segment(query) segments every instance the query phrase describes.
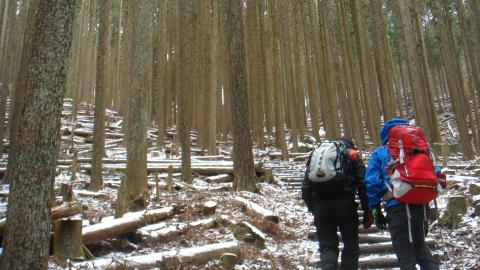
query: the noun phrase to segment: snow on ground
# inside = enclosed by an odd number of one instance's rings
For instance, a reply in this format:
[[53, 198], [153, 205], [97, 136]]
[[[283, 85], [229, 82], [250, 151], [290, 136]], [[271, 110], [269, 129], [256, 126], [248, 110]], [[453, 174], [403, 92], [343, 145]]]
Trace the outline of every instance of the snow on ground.
[[[149, 209], [158, 209], [173, 205], [180, 211], [175, 216], [121, 237], [105, 240], [88, 247], [97, 263], [94, 267], [88, 260], [76, 260], [72, 262], [71, 269], [104, 269], [100, 262], [116, 262], [119, 270], [132, 257], [148, 260], [155, 260], [165, 255], [178, 255], [181, 250], [191, 251], [189, 248], [221, 243], [240, 244], [240, 260], [234, 269], [317, 269], [319, 260], [318, 243], [308, 239], [308, 232], [314, 229], [312, 215], [306, 211], [298, 189], [292, 189], [279, 176], [276, 183], [260, 183], [260, 194], [242, 192], [235, 194], [229, 191], [231, 183], [212, 184], [205, 182], [205, 176], [196, 175], [192, 186], [195, 190], [177, 182], [180, 175], [174, 174], [174, 185], [176, 189], [172, 192], [167, 192], [166, 173], [158, 174], [159, 188], [157, 192], [155, 181], [156, 175], [149, 175], [150, 199]], [[431, 223], [429, 235], [436, 243], [438, 247], [434, 252], [443, 260], [442, 269], [480, 269], [480, 228], [479, 224], [480, 218], [473, 213], [473, 207], [469, 205], [467, 214], [463, 216], [459, 228], [451, 230], [441, 226], [436, 222]], [[95, 224], [104, 221], [114, 214], [117, 192], [122, 174], [113, 170], [104, 172], [104, 186], [98, 193], [88, 193], [85, 188], [91, 177], [84, 171], [76, 172], [76, 180], [72, 182], [74, 190], [74, 199], [81, 203], [84, 209], [83, 213], [84, 225]], [[448, 179], [454, 188], [449, 190], [438, 198], [438, 207], [441, 214], [445, 211], [448, 197], [457, 194], [466, 194], [470, 184], [479, 183], [478, 172], [479, 161], [464, 161], [452, 156], [448, 167], [443, 169], [448, 173]], [[264, 249], [235, 240], [234, 227], [226, 223], [226, 219], [233, 222], [249, 221], [267, 235]], [[264, 166], [279, 171], [284, 169], [301, 176], [306, 161], [282, 161], [270, 158], [269, 154], [280, 150], [268, 146], [267, 150], [254, 149], [255, 160], [264, 162]], [[262, 206], [280, 217], [279, 224], [268, 223], [260, 219], [251, 217], [242, 211], [242, 207], [232, 201], [235, 196], [241, 196]], [[80, 158], [90, 157], [91, 144], [86, 137], [65, 135], [59, 159], [72, 159], [71, 142], [72, 137], [76, 141]], [[156, 233], [144, 233], [150, 231], [163, 235], [167, 228], [184, 228], [188, 224], [213, 217], [217, 222], [216, 227], [205, 229], [186, 229], [183, 233], [167, 238], [152, 237]], [[120, 139], [107, 139], [107, 157], [113, 159], [126, 159], [126, 151]], [[173, 147], [170, 138], [165, 148], [150, 148], [148, 156], [149, 160], [161, 161], [167, 159], [166, 149]], [[216, 201], [218, 204], [215, 215], [204, 217], [197, 207], [208, 201]], [[221, 269], [219, 259], [213, 259], [199, 267], [188, 263], [183, 269]], [[0, 185], [0, 216], [5, 217], [7, 199], [8, 185]], [[71, 178], [70, 166], [59, 167], [56, 182], [69, 182]], [[80, 118], [76, 125], [83, 131], [92, 131], [91, 117]], [[115, 113], [109, 110], [108, 115], [116, 129], [110, 132], [119, 132], [122, 121]], [[230, 142], [219, 144], [221, 153], [231, 153], [233, 145]], [[58, 264], [52, 257], [49, 269], [69, 269], [68, 266]], [[393, 255], [376, 255], [362, 256], [362, 260], [369, 259], [386, 258]], [[229, 156], [223, 156], [218, 164], [229, 164]], [[64, 119], [62, 129], [71, 128], [71, 122]], [[169, 158], [178, 160], [179, 156], [170, 156]], [[144, 269], [159, 269], [152, 266]], [[156, 134], [152, 128], [149, 134]], [[155, 201], [158, 192], [159, 201]], [[192, 159], [199, 157], [197, 153]]]

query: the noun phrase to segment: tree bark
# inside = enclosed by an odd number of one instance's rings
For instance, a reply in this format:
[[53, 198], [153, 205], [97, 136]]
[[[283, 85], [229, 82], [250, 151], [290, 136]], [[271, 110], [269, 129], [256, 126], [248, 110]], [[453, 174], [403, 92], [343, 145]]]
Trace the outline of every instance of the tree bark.
[[257, 178], [254, 169], [254, 165], [252, 149], [252, 140], [250, 134], [250, 128], [248, 108], [248, 99], [246, 85], [245, 45], [242, 16], [243, 2], [235, 0], [228, 0], [227, 7], [228, 32], [230, 63], [230, 69], [232, 96], [233, 141], [234, 181], [234, 189], [237, 190], [257, 191]]
[[27, 74], [24, 77], [25, 81], [25, 95], [31, 97], [25, 101], [25, 108], [18, 122], [22, 129], [19, 133], [24, 134], [17, 139], [19, 152], [16, 164], [13, 165], [10, 176], [11, 182], [9, 198], [2, 264], [2, 269], [47, 269], [48, 263], [48, 251], [50, 235], [50, 210], [52, 201], [53, 185], [60, 140], [60, 119], [66, 80], [68, 54], [71, 42], [71, 36], [74, 11], [74, 1], [56, 0], [58, 1], [41, 1], [39, 8], [34, 32], [32, 54]]
[[181, 178], [188, 183], [194, 180], [191, 171], [191, 156], [190, 147], [191, 141], [190, 137], [191, 119], [191, 101], [191, 91], [194, 91], [189, 86], [188, 82], [191, 75], [187, 74], [187, 70], [192, 70], [193, 61], [188, 61], [191, 56], [191, 51], [187, 51], [191, 47], [186, 44], [192, 41], [187, 39], [191, 35], [190, 30], [187, 24], [187, 20], [190, 20], [190, 14], [192, 7], [189, 7], [190, 0], [179, 0], [179, 52], [178, 60], [180, 68], [179, 67], [178, 82], [178, 116], [179, 134], [182, 153], [182, 163]]
[[[127, 135], [127, 158], [126, 177], [122, 179], [126, 192], [119, 192], [119, 200], [125, 203], [126, 211], [136, 210], [145, 206], [134, 202], [140, 197], [146, 202], [145, 194], [148, 186], [147, 177], [147, 141], [148, 93], [151, 86], [149, 83], [151, 76], [151, 70], [144, 65], [151, 66], [152, 53], [150, 45], [152, 36], [149, 33], [152, 5], [151, 1], [131, 1], [125, 1], [126, 6], [131, 5], [133, 24], [133, 36], [132, 55], [134, 56], [132, 66], [133, 77], [132, 88], [130, 94]], [[117, 212], [117, 216], [123, 213]]]
[[102, 160], [105, 155], [105, 115], [106, 95], [109, 86], [108, 81], [108, 58], [110, 30], [110, 20], [111, 0], [103, 0], [100, 4], [100, 15], [98, 39], [99, 42], [98, 47], [96, 71], [95, 107], [94, 110], [94, 126], [92, 158], [91, 180], [88, 188], [95, 191], [99, 190], [103, 184], [102, 169]]

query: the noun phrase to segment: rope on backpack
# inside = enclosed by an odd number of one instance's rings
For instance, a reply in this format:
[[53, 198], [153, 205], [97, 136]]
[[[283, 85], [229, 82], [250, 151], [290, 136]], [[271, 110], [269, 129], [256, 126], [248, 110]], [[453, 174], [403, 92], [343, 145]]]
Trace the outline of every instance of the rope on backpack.
[[405, 204], [407, 216], [408, 228], [409, 239], [410, 243], [413, 243], [413, 240], [411, 226], [411, 215], [410, 211], [409, 206], [408, 204]]

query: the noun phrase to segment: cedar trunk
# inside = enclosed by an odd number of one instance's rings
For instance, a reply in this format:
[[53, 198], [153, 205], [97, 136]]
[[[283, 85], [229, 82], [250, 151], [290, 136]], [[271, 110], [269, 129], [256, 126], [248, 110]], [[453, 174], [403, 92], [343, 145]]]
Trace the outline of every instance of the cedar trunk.
[[2, 263], [2, 269], [47, 269], [50, 233], [50, 211], [52, 200], [52, 191], [60, 139], [60, 119], [66, 80], [68, 54], [71, 42], [71, 35], [74, 12], [74, 2], [65, 0], [49, 1], [45, 0], [40, 3], [34, 32], [32, 54], [28, 67], [28, 71], [25, 75], [25, 95], [31, 97], [25, 101], [25, 108], [19, 118], [20, 135], [17, 139], [18, 149], [17, 160], [10, 171], [11, 182]]

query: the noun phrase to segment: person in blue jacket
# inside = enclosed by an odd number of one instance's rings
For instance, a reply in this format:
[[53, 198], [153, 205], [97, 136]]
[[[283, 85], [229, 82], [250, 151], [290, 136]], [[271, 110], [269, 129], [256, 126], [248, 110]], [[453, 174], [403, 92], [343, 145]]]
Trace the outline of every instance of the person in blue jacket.
[[[392, 118], [385, 123], [381, 130], [382, 146], [375, 149], [370, 158], [365, 175], [366, 189], [370, 209], [374, 218], [374, 222], [377, 227], [382, 230], [388, 229], [391, 235], [392, 244], [398, 260], [399, 265], [402, 270], [416, 269], [417, 262], [423, 270], [439, 269], [440, 261], [433, 257], [430, 250], [426, 244], [425, 237], [427, 233], [428, 225], [427, 219], [428, 215], [428, 204], [424, 205], [404, 204], [397, 201], [387, 191], [387, 184], [392, 186], [389, 175], [385, 169], [387, 165], [391, 160], [388, 148], [386, 144], [388, 140], [388, 132], [392, 127], [400, 125], [409, 125], [405, 119], [396, 118]], [[382, 212], [381, 205], [383, 201], [385, 203], [386, 219]]]

